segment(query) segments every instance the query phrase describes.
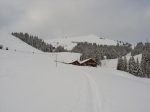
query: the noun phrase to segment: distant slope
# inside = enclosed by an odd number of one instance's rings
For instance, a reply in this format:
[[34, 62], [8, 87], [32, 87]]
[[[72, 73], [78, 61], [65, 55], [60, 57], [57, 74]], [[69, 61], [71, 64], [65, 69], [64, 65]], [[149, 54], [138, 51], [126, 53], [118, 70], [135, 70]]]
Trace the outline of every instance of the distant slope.
[[4, 48], [8, 47], [10, 50], [17, 50], [21, 51], [34, 52], [42, 52], [38, 50], [27, 44], [19, 39], [15, 37], [10, 34], [4, 32], [0, 32], [0, 45], [3, 45]]
[[112, 40], [104, 38], [101, 38], [95, 35], [90, 35], [86, 36], [75, 37], [65, 38], [60, 38], [48, 40], [45, 40], [46, 42], [51, 44], [55, 47], [60, 46], [58, 45], [64, 46], [65, 49], [70, 50], [79, 42], [82, 42], [95, 43], [99, 45], [117, 45], [117, 41]]

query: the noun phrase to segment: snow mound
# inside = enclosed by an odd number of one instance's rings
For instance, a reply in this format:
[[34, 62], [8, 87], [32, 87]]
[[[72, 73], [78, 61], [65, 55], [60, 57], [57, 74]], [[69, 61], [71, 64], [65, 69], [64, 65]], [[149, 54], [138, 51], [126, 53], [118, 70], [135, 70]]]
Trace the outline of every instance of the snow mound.
[[46, 42], [51, 44], [55, 47], [60, 46], [58, 45], [64, 46], [65, 49], [70, 50], [76, 45], [78, 44], [76, 43], [82, 42], [95, 43], [99, 45], [117, 45], [117, 41], [112, 40], [104, 38], [99, 37], [95, 35], [90, 35], [86, 36], [72, 37], [68, 38], [70, 37], [66, 38], [60, 38], [48, 40], [45, 40]]

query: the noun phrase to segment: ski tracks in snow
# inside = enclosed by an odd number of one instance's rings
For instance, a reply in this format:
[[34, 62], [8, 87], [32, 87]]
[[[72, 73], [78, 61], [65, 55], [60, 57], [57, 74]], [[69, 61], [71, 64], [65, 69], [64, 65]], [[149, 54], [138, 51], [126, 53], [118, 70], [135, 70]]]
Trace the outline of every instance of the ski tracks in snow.
[[102, 95], [101, 95], [97, 85], [93, 78], [87, 73], [83, 72], [82, 79], [83, 77], [83, 84], [79, 94], [80, 96], [79, 95], [79, 100], [76, 105], [72, 111], [73, 112], [102, 112]]

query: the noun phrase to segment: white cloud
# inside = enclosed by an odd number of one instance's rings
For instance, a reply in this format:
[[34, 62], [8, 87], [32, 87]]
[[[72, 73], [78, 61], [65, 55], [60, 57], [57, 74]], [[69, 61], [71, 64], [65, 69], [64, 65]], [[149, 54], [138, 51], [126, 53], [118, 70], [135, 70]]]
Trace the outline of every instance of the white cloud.
[[15, 0], [11, 2], [8, 0], [4, 2], [0, 1], [1, 5], [1, 9], [5, 12], [0, 11], [0, 18], [0, 22], [4, 23], [2, 28], [7, 31], [11, 32], [12, 31], [19, 31], [28, 32], [39, 35], [42, 37], [53, 38], [57, 37], [70, 36], [86, 35], [91, 34], [95, 34], [99, 35], [104, 34], [109, 35], [109, 37], [113, 39], [124, 40], [128, 40], [131, 42], [139, 41], [143, 40], [143, 37], [147, 39], [150, 34], [148, 30], [150, 28], [149, 21], [150, 15], [150, 11], [148, 10], [150, 6], [150, 2], [146, 0], [141, 1], [139, 0], [100, 0], [31, 0], [25, 1]]

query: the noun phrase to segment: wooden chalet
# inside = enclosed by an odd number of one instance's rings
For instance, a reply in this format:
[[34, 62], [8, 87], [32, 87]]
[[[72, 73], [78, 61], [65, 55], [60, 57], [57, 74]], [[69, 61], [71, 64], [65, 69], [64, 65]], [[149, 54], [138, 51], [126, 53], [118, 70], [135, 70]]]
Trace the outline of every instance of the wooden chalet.
[[91, 58], [84, 60], [80, 62], [76, 60], [68, 64], [71, 64], [81, 66], [88, 66], [97, 67], [97, 62]]
[[70, 63], [69, 64], [77, 65], [80, 66], [80, 62], [76, 60]]
[[97, 67], [97, 62], [91, 58], [84, 60], [81, 62], [80, 61], [80, 66], [88, 66]]

